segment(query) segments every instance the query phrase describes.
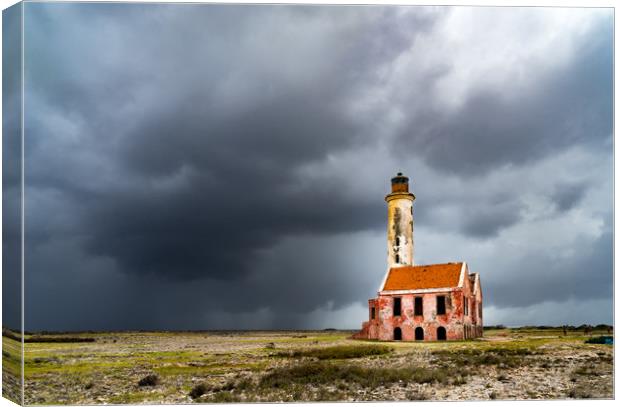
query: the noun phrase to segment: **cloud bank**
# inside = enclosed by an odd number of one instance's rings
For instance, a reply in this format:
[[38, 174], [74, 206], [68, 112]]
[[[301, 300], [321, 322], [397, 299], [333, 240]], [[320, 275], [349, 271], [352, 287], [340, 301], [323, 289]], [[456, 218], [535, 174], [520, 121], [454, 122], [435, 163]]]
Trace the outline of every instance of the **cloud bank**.
[[125, 4], [26, 4], [26, 80], [26, 329], [92, 329], [357, 328], [366, 316], [365, 303], [374, 294], [385, 271], [385, 202], [389, 179], [398, 170], [410, 176], [415, 195], [416, 263], [464, 260], [482, 276], [487, 323], [544, 324], [560, 320], [542, 311], [550, 301], [568, 310], [561, 319], [567, 323], [612, 321], [612, 9], [425, 7], [360, 7]]

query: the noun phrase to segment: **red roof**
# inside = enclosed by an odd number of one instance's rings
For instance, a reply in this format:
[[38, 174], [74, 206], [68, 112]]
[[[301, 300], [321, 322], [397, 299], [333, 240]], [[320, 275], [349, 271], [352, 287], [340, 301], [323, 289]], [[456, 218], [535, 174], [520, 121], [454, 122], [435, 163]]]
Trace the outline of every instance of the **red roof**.
[[443, 264], [395, 267], [390, 269], [388, 276], [384, 285], [383, 290], [410, 290], [440, 288], [450, 288], [458, 286], [463, 263], [447, 263]]

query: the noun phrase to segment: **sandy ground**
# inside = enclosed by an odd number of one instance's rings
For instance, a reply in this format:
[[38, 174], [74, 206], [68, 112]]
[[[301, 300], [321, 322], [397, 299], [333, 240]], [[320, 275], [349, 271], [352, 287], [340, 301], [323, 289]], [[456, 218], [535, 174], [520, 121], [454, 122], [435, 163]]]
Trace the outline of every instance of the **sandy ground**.
[[[567, 336], [555, 331], [502, 330], [486, 332], [482, 340], [434, 343], [368, 342], [348, 339], [351, 333], [341, 331], [297, 332], [115, 333], [80, 334], [85, 337], [95, 337], [95, 343], [26, 343], [25, 372], [25, 400], [27, 404], [178, 403], [211, 402], [408, 400], [447, 400], [613, 398], [613, 346], [586, 344], [581, 333], [573, 332]], [[294, 383], [271, 387], [264, 382], [266, 376], [292, 368], [311, 365], [361, 367], [366, 373], [397, 374], [400, 370], [409, 368], [439, 374], [435, 380], [405, 378], [375, 386], [368, 386], [349, 378], [313, 383]], [[388, 354], [319, 361], [312, 357], [286, 357], [288, 351], [337, 347], [342, 345], [365, 346], [387, 346], [392, 349]], [[10, 356], [11, 340], [3, 337], [3, 359]], [[139, 381], [149, 375], [154, 375], [156, 384], [141, 386]], [[191, 398], [190, 393], [201, 384], [204, 394]]]

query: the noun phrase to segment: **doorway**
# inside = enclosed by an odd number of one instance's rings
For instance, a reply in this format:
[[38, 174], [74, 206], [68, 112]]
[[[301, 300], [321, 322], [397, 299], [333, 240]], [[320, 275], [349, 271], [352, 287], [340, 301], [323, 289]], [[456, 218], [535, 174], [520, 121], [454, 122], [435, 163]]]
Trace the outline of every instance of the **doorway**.
[[395, 341], [399, 341], [402, 340], [402, 333], [401, 328], [398, 327], [394, 329], [394, 334], [393, 332], [394, 339]]
[[417, 327], [415, 330], [415, 340], [424, 340], [424, 331], [422, 327]]
[[437, 339], [440, 340], [446, 340], [446, 329], [443, 327], [438, 327], [437, 332]]

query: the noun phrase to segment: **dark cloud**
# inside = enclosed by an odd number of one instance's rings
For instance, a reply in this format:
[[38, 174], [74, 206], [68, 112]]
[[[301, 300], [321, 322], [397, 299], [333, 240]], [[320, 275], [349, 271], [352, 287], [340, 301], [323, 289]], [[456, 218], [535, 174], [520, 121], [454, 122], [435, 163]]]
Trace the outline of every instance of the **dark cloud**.
[[[58, 157], [57, 172], [49, 171], [49, 156], [44, 163], [33, 164], [32, 184], [57, 184], [73, 199], [90, 203], [83, 209], [84, 230], [92, 231], [86, 246], [93, 255], [112, 256], [127, 273], [154, 274], [174, 279], [209, 276], [230, 279], [251, 269], [255, 251], [271, 246], [283, 236], [293, 233], [325, 233], [362, 230], [381, 225], [382, 219], [367, 214], [380, 208], [381, 201], [355, 203], [340, 194], [337, 182], [309, 184], [300, 179], [295, 170], [306, 163], [324, 160], [327, 155], [365, 143], [363, 123], [347, 114], [347, 104], [358, 85], [372, 75], [371, 69], [377, 59], [394, 57], [418, 31], [428, 30], [434, 20], [422, 14], [412, 16], [409, 26], [397, 31], [392, 24], [396, 12], [390, 8], [373, 11], [335, 9], [330, 13], [309, 8], [272, 9], [237, 8], [241, 20], [253, 20], [236, 32], [217, 23], [213, 29], [206, 22], [230, 17], [231, 7], [158, 8], [146, 11], [147, 23], [131, 29], [117, 20], [81, 15], [79, 6], [70, 10], [83, 20], [67, 28], [35, 7], [32, 17], [46, 20], [36, 38], [52, 45], [59, 43], [84, 47], [89, 40], [96, 41], [93, 31], [118, 29], [128, 37], [127, 43], [104, 43], [95, 56], [88, 47], [83, 74], [67, 64], [74, 62], [76, 53], [65, 51], [60, 55], [28, 54], [34, 66], [55, 58], [52, 83], [47, 75], [32, 75], [32, 89], [52, 87], [43, 95], [66, 115], [70, 112], [86, 118], [87, 135], [72, 141], [72, 149], [80, 156], [97, 145], [113, 166], [124, 169], [122, 176], [134, 178], [125, 185], [98, 187], [95, 183], [76, 185], [65, 176], [67, 161]], [[330, 60], [316, 63], [302, 81], [290, 83], [286, 76], [299, 74], [272, 58], [276, 52], [298, 54], [302, 59], [311, 57], [293, 42], [280, 43], [278, 30], [253, 40], [252, 26], [266, 20], [286, 22], [302, 18], [311, 26], [325, 19], [334, 24], [339, 13], [353, 19], [351, 25], [329, 28], [321, 45], [321, 56]], [[116, 107], [131, 103], [140, 87], [162, 95], [157, 100], [143, 100], [149, 112], [141, 111], [123, 126], [114, 117], [110, 126], [104, 124]], [[148, 61], [174, 61], [148, 67], [134, 61], [102, 61], [99, 53], [126, 56], [136, 52]], [[161, 32], [153, 32], [161, 11], [173, 23]], [[102, 72], [110, 82], [106, 84], [93, 74], [106, 62], [110, 70]], [[117, 6], [106, 10], [129, 25], [129, 20]], [[204, 31], [216, 30], [213, 45], [203, 43]], [[232, 98], [240, 101], [227, 108], [221, 99]], [[215, 58], [207, 58], [212, 48], [223, 52]], [[230, 84], [230, 92], [224, 95], [216, 88]], [[31, 131], [44, 137], [45, 131], [35, 125]], [[245, 41], [255, 41], [252, 50], [243, 49]], [[218, 42], [230, 43], [231, 49], [221, 50]], [[33, 154], [47, 146], [33, 145]], [[329, 211], [317, 203], [331, 202]], [[197, 38], [186, 36], [187, 32], [198, 33]], [[253, 70], [251, 64], [269, 68]], [[126, 84], [134, 79], [133, 92]], [[256, 56], [251, 61], [243, 51]], [[344, 66], [358, 69], [339, 70]], [[182, 66], [182, 76], [175, 71]], [[123, 71], [118, 77], [109, 74]]]
[[577, 205], [583, 198], [589, 186], [583, 183], [576, 183], [574, 184], [558, 185], [552, 194], [551, 198], [552, 200], [560, 211], [566, 211], [571, 209]]
[[473, 210], [468, 210], [464, 216], [462, 228], [463, 233], [469, 236], [476, 237], [492, 237], [497, 235], [502, 229], [515, 224], [520, 220], [520, 209], [517, 203], [510, 201], [511, 202], [498, 203], [487, 206], [480, 205]]
[[[592, 35], [575, 40], [575, 58], [568, 64], [550, 70], [526, 60], [522, 62], [520, 76], [535, 78], [535, 86], [525, 87], [520, 79], [507, 77], [500, 87], [476, 86], [469, 92], [461, 106], [455, 110], [429, 104], [425, 109], [413, 113], [400, 135], [400, 143], [394, 145], [396, 152], [403, 154], [412, 151], [429, 165], [439, 170], [467, 177], [510, 165], [523, 165], [533, 162], [577, 143], [601, 148], [601, 140], [610, 140], [612, 135], [612, 124], [610, 120], [612, 109], [612, 40], [608, 33], [612, 31], [613, 21], [610, 15], [600, 20]], [[496, 41], [498, 53], [504, 45], [501, 41]], [[403, 143], [410, 148], [402, 148]]]
[[[442, 35], [456, 8], [326, 7], [74, 4], [27, 4], [27, 50], [26, 239], [29, 254], [27, 312], [31, 329], [208, 328], [239, 320], [238, 327], [307, 327], [317, 310], [340, 310], [363, 303], [376, 290], [385, 270], [385, 195], [389, 178], [397, 169], [410, 174], [422, 209], [415, 221], [436, 233], [461, 236], [480, 245], [500, 245], [504, 233], [532, 221], [537, 204], [530, 195], [552, 200], [560, 212], [582, 205], [589, 197], [577, 184], [607, 178], [608, 174], [586, 177], [580, 182], [551, 175], [545, 193], [525, 183], [516, 191], [507, 176], [485, 191], [485, 180], [502, 171], [521, 170], [575, 147], [608, 158], [607, 144], [611, 133], [611, 20], [606, 15], [579, 39], [568, 43], [573, 55], [566, 63], [532, 64], [523, 69], [534, 85], [522, 88], [508, 83], [499, 87], [473, 81], [460, 106], [447, 108], [435, 89], [461, 67], [447, 58], [420, 60], [409, 56], [443, 48]], [[494, 300], [506, 286], [488, 271], [488, 303], [502, 307], [548, 299], [541, 290], [524, 299]], [[571, 283], [587, 284], [593, 294], [607, 277], [608, 263], [595, 263], [598, 279], [583, 280], [574, 272], [562, 290], [551, 290], [552, 297], [561, 300]], [[612, 237], [605, 235], [595, 242], [584, 238], [591, 251], [574, 257], [574, 264], [609, 254], [602, 249]], [[522, 265], [534, 249], [530, 247], [514, 262]], [[556, 264], [538, 251], [539, 264]], [[607, 215], [608, 202], [595, 209]]]
[[21, 293], [22, 289], [21, 278], [21, 185], [21, 117], [20, 113], [22, 100], [21, 95], [21, 54], [20, 50], [21, 36], [21, 8], [17, 5], [3, 10], [2, 17], [3, 21], [2, 68], [3, 93], [2, 118], [2, 187], [3, 191], [2, 198], [2, 294], [3, 324], [16, 329], [21, 328]]
[[584, 301], [611, 298], [613, 294], [613, 288], [610, 282], [613, 277], [613, 248], [611, 232], [606, 232], [592, 242], [578, 241], [576, 245], [580, 249], [569, 256], [563, 256], [552, 250], [538, 249], [518, 264], [514, 263], [510, 268], [505, 270], [485, 282], [485, 290], [489, 293], [502, 293], [490, 296], [489, 303], [499, 307], [512, 307], [529, 304], [535, 304], [542, 301], [555, 301], [559, 302], [569, 300]]

